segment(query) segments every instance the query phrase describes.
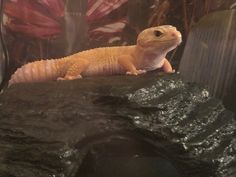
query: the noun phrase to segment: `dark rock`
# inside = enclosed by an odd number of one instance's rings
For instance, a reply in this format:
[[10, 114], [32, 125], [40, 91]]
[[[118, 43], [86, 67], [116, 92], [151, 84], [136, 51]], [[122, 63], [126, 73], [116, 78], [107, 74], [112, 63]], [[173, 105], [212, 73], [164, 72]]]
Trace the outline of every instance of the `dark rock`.
[[82, 80], [13, 85], [0, 96], [0, 176], [8, 177], [27, 177], [31, 176], [40, 177], [52, 176], [57, 177], [108, 177], [112, 176], [117, 177], [135, 176], [140, 177], [148, 176], [153, 177], [207, 177], [211, 176], [226, 177], [233, 177], [236, 173], [235, 161], [236, 146], [235, 131], [236, 125], [232, 112], [226, 110], [220, 101], [210, 97], [207, 90], [196, 85], [183, 83], [178, 75], [163, 75], [153, 72], [138, 77], [124, 76], [86, 78]]

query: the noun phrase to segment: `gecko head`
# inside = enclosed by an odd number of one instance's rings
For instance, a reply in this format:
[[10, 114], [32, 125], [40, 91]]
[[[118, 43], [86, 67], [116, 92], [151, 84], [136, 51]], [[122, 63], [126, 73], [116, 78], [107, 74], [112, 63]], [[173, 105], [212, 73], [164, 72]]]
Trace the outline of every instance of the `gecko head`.
[[166, 53], [172, 50], [178, 46], [182, 41], [182, 37], [180, 32], [174, 27], [169, 25], [162, 25], [164, 26], [153, 27], [146, 29], [139, 34], [138, 37], [137, 41], [137, 45], [145, 50], [151, 51], [156, 52], [154, 51]]

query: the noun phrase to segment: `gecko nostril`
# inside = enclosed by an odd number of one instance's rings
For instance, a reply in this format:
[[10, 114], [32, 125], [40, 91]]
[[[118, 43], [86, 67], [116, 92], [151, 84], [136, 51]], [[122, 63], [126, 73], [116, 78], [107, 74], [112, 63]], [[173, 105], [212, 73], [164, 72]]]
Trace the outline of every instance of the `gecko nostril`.
[[175, 32], [171, 33], [172, 38], [173, 37], [176, 37], [181, 38], [181, 34], [179, 33], [173, 33]]

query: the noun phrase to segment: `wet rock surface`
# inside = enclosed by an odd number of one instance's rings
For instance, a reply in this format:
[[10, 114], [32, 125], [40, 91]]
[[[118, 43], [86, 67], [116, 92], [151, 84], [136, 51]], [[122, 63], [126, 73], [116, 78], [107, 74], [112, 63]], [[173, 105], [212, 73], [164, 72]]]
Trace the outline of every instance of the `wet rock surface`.
[[210, 97], [207, 90], [197, 85], [184, 83], [178, 75], [162, 75], [154, 72], [137, 77], [122, 76], [87, 78], [83, 80], [13, 85], [0, 96], [0, 176], [8, 177], [27, 177], [31, 176], [40, 177], [90, 177], [94, 176], [103, 177], [124, 177], [128, 176], [143, 177], [207, 177], [211, 176], [224, 177], [232, 177], [236, 175], [236, 142], [235, 133], [236, 125], [233, 113], [225, 109], [220, 101]]

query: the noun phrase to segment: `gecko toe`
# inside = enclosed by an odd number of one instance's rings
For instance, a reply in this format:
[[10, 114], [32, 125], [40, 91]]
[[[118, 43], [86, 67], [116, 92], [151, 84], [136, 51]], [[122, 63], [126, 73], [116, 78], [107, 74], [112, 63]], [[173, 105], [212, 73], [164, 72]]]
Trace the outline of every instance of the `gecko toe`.
[[138, 73], [137, 72], [133, 72], [129, 71], [125, 73], [128, 75], [138, 75]]
[[65, 76], [65, 80], [70, 80], [81, 79], [83, 77], [80, 75], [76, 75], [78, 76]]
[[176, 72], [174, 68], [173, 70], [165, 72], [168, 74], [172, 74]]
[[66, 79], [62, 77], [58, 77], [57, 80], [57, 81], [61, 81]]
[[83, 77], [80, 75], [76, 75], [78, 76], [71, 76], [59, 77], [58, 76], [57, 81], [66, 80], [71, 80], [80, 79]]
[[147, 72], [146, 70], [137, 70], [138, 74], [143, 74]]

